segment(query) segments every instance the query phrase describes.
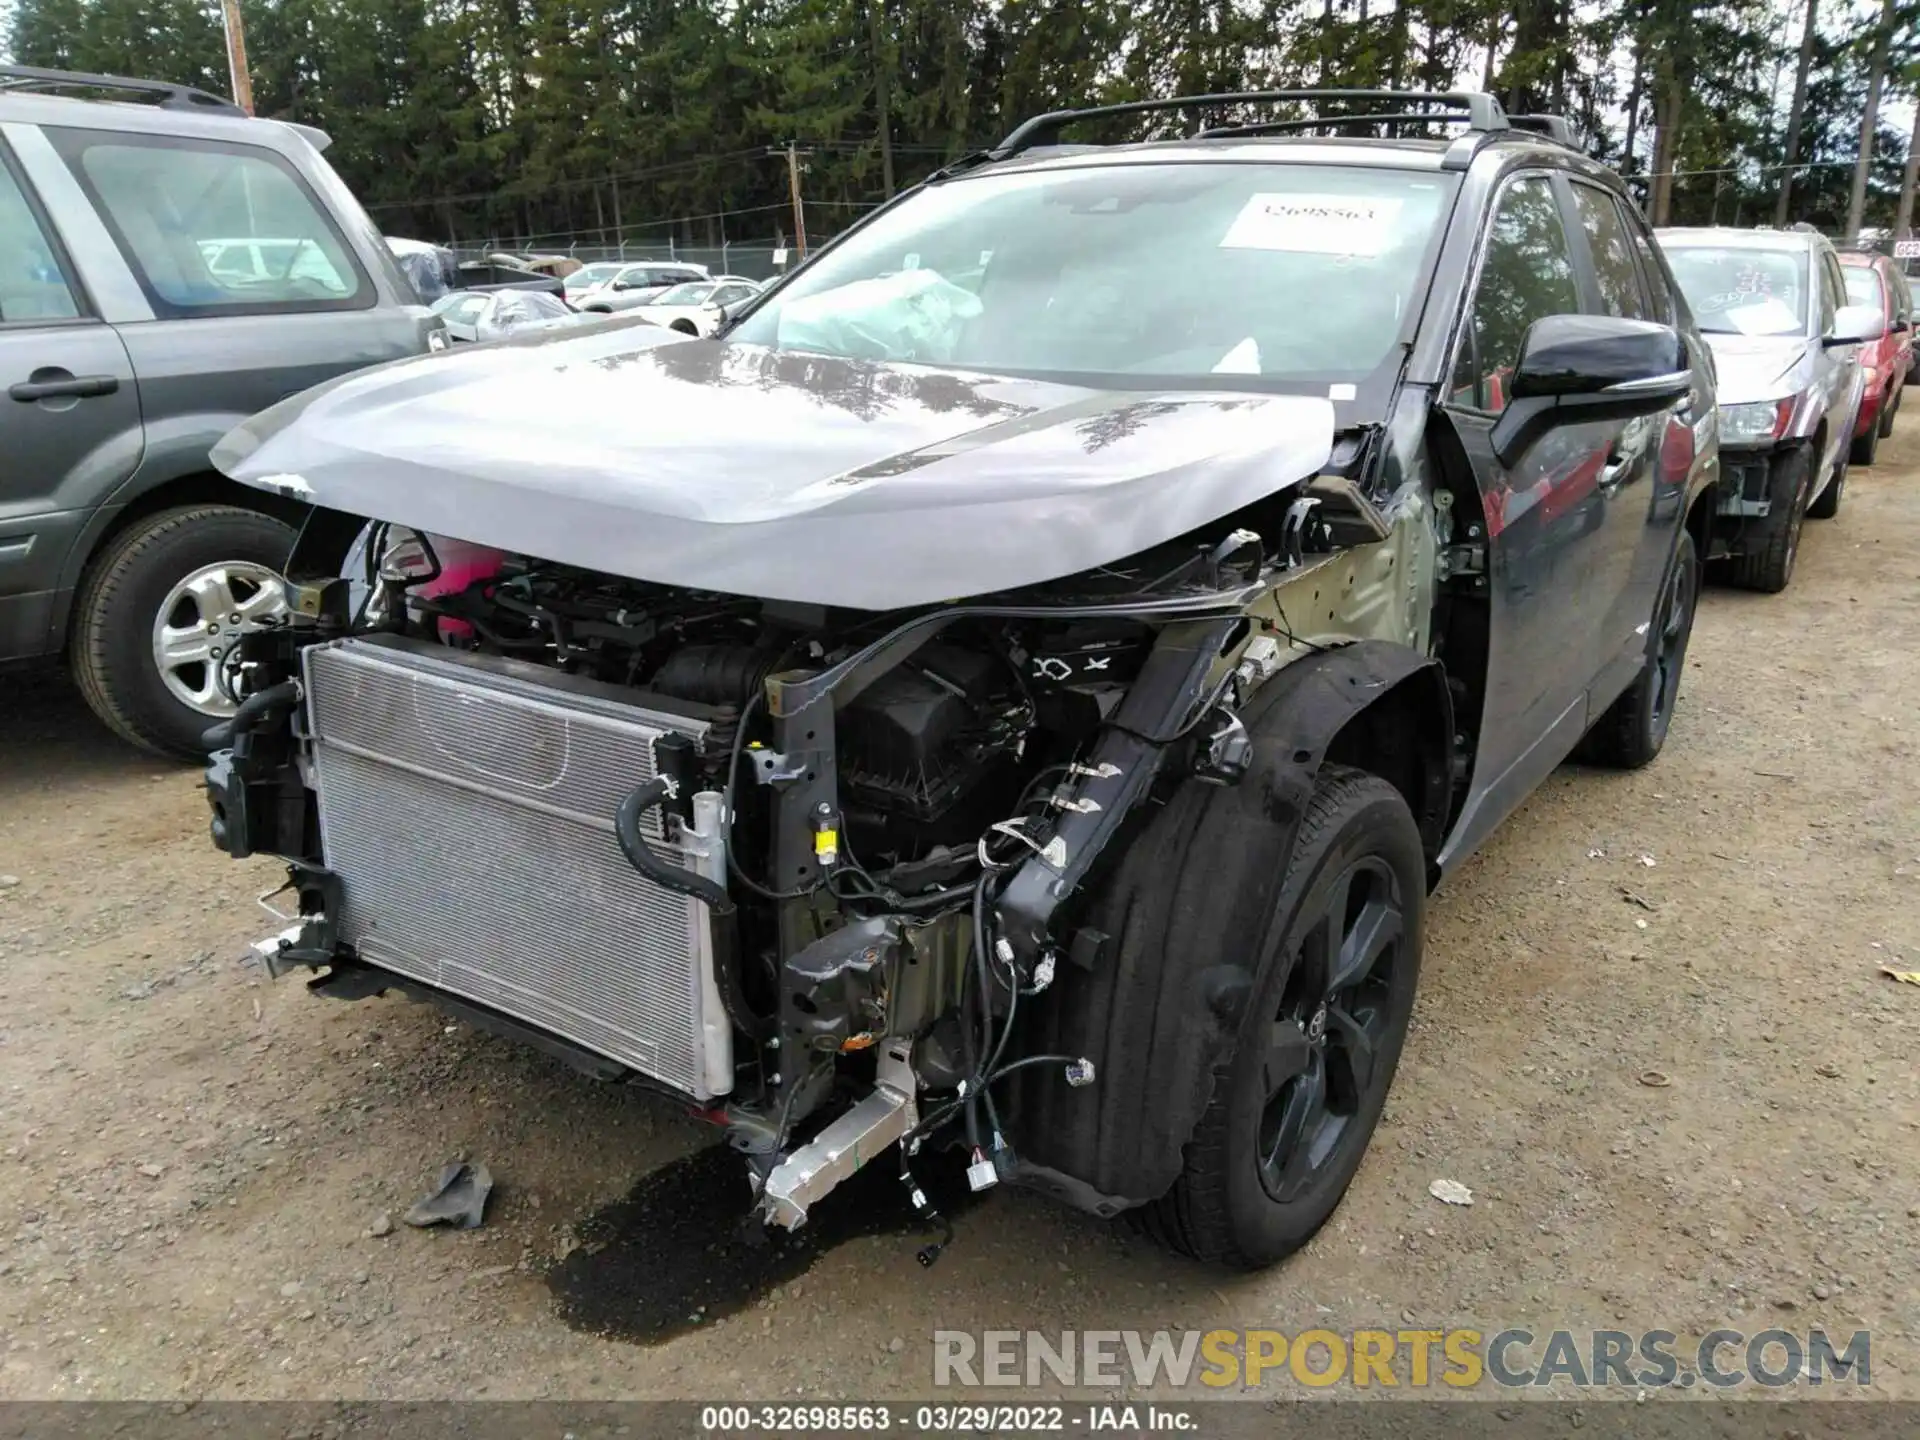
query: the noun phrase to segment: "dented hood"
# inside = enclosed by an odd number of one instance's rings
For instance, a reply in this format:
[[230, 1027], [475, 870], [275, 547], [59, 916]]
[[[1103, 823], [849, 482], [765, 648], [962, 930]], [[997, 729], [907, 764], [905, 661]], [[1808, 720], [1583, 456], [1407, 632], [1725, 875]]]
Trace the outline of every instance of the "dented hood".
[[1326, 399], [1231, 393], [1106, 391], [1028, 380], [779, 352], [618, 322], [413, 359], [344, 377], [267, 410], [226, 436], [213, 461], [235, 479], [335, 509], [625, 577], [784, 600], [883, 610], [954, 600], [1043, 582], [1123, 559], [1315, 474], [1331, 453], [1334, 417]]

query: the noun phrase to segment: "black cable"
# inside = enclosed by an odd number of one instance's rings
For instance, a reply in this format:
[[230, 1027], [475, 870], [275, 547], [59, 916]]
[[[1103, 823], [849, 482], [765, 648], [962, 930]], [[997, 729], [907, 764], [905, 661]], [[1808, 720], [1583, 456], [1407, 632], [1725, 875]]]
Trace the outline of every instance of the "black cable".
[[987, 1076], [987, 1084], [996, 1083], [1011, 1073], [1034, 1065], [1047, 1064], [1071, 1065], [1079, 1063], [1079, 1057], [1056, 1054], [1045, 1054], [1041, 1055], [1028, 1056], [1012, 1062]]

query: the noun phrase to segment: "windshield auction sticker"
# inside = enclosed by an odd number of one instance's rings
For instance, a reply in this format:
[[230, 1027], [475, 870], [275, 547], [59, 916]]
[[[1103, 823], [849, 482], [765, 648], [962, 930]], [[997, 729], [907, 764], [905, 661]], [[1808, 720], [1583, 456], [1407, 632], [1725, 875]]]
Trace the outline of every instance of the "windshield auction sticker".
[[1376, 198], [1334, 195], [1257, 193], [1250, 197], [1221, 241], [1220, 248], [1270, 250], [1337, 255], [1377, 255], [1388, 246], [1399, 218], [1402, 201], [1397, 198]]

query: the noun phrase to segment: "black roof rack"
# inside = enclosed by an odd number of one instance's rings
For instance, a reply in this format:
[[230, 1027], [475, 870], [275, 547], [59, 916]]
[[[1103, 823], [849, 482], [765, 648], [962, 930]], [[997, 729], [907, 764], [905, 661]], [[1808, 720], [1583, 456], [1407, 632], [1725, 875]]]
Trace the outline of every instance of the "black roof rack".
[[[1225, 93], [1157, 99], [1051, 112], [1027, 119], [988, 153], [994, 159], [1006, 159], [1045, 141], [1069, 125], [1106, 117], [1227, 105], [1296, 103], [1302, 101], [1351, 100], [1450, 107], [1475, 135], [1507, 130], [1509, 122], [1496, 97], [1482, 92], [1438, 92], [1367, 89], [1317, 89], [1309, 88]], [[1343, 117], [1329, 116], [1313, 123], [1331, 123]], [[1440, 111], [1433, 118], [1453, 118]], [[1236, 132], [1215, 130], [1216, 135]]]
[[15, 65], [0, 65], [0, 91], [55, 91], [75, 89], [92, 89], [160, 96], [160, 108], [245, 115], [244, 111], [230, 100], [196, 88], [163, 81]]
[[1512, 127], [1543, 136], [1569, 148], [1580, 149], [1580, 143], [1569, 122], [1562, 117], [1542, 114], [1510, 114], [1507, 118]]
[[1434, 110], [1343, 114], [1240, 124], [1226, 124], [1202, 130], [1195, 138], [1208, 139], [1280, 134], [1313, 129], [1355, 126], [1434, 124], [1460, 124], [1468, 119], [1464, 113]]

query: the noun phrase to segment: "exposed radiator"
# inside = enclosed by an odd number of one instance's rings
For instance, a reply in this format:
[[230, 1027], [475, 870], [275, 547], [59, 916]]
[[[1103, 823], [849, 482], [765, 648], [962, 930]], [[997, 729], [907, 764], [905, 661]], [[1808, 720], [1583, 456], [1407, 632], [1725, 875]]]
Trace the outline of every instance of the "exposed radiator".
[[[654, 742], [673, 730], [704, 744], [706, 722], [634, 707], [596, 685], [515, 661], [494, 661], [382, 636], [311, 646], [305, 653], [305, 674], [324, 857], [344, 891], [339, 933], [366, 960], [557, 1034], [703, 1100], [728, 1092], [732, 1083], [731, 1033], [714, 981], [711, 925], [704, 905], [662, 889], [630, 868], [614, 837], [612, 819], [626, 793], [655, 775]], [[655, 812], [644, 821], [654, 847], [714, 880], [725, 881], [718, 795], [696, 796], [695, 823], [668, 839]]]

